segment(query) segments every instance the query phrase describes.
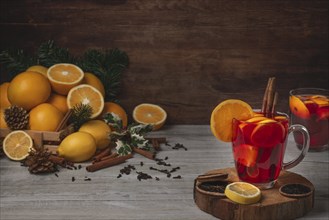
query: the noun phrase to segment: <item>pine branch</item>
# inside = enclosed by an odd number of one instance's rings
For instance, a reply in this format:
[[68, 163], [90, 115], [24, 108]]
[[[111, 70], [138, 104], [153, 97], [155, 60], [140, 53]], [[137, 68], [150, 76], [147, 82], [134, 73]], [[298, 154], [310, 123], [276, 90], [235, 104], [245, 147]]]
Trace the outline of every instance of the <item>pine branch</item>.
[[84, 55], [79, 61], [79, 65], [84, 71], [93, 73], [100, 78], [104, 85], [105, 89], [105, 101], [114, 101], [119, 92], [120, 86], [120, 81], [122, 76], [122, 72], [127, 68], [129, 64], [129, 60], [127, 54], [119, 49], [115, 48], [116, 49], [106, 50], [103, 54], [101, 51], [93, 50], [88, 50]]
[[36, 63], [36, 59], [32, 57], [25, 55], [24, 51], [22, 50], [5, 50], [0, 53], [0, 63], [4, 66], [5, 70], [9, 73], [10, 77], [14, 77], [15, 75], [24, 71], [30, 66]]
[[72, 56], [66, 48], [61, 48], [56, 45], [55, 45], [54, 41], [50, 40], [40, 45], [38, 52], [38, 60], [41, 65], [48, 67], [58, 63], [69, 63], [76, 64], [76, 58]]
[[89, 120], [90, 120], [92, 113], [92, 108], [88, 105], [86, 105], [81, 103], [73, 107], [73, 111], [72, 115], [70, 119], [70, 123], [73, 123], [74, 129], [74, 130], [78, 130], [81, 126], [83, 124]]

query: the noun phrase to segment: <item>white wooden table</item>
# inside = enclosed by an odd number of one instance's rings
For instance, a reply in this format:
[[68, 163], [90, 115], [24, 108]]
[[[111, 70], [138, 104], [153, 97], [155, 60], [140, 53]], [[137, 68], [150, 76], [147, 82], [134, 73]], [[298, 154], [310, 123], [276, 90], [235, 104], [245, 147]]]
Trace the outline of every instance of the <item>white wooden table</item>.
[[[57, 173], [58, 177], [54, 174], [40, 175], [33, 175], [28, 172], [26, 167], [22, 167], [19, 162], [13, 162], [4, 157], [0, 159], [0, 220], [15, 219], [41, 219], [45, 220], [52, 219], [74, 219], [78, 220], [87, 219], [167, 219], [216, 219], [210, 215], [200, 210], [195, 204], [193, 198], [193, 185], [195, 177], [209, 170], [234, 166], [232, 156], [230, 143], [224, 143], [216, 140], [211, 133], [208, 125], [197, 126], [191, 125], [178, 125], [176, 126], [168, 126], [152, 135], [166, 137], [168, 142], [173, 146], [177, 143], [183, 144], [188, 150], [175, 150], [169, 146], [161, 145], [162, 151], [158, 153], [157, 158], [169, 158], [165, 161], [171, 164], [171, 167], [158, 166], [155, 162], [137, 154], [126, 163], [92, 173], [87, 172], [84, 167], [88, 164], [83, 163], [81, 169], [74, 170], [62, 169]], [[329, 219], [329, 151], [314, 153], [308, 153], [303, 161], [296, 167], [291, 170], [309, 179], [315, 185], [315, 205], [311, 212], [300, 219]], [[134, 165], [137, 171], [142, 171], [151, 175], [153, 179], [138, 181], [135, 171], [128, 175], [124, 175], [120, 178], [116, 178], [123, 167], [129, 165]], [[170, 179], [164, 174], [150, 169], [151, 166], [167, 169], [180, 166], [180, 169], [173, 173]], [[286, 159], [292, 158], [296, 150], [293, 139], [289, 137]], [[181, 174], [182, 179], [171, 178]], [[154, 178], [159, 177], [159, 182]], [[91, 181], [85, 181], [88, 177]]]

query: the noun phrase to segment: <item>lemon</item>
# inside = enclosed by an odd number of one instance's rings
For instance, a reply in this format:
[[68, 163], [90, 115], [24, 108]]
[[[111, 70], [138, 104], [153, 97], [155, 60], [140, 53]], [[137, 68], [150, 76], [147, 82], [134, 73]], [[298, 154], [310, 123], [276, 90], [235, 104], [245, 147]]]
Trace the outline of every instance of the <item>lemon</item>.
[[244, 182], [235, 182], [226, 186], [225, 191], [225, 195], [231, 200], [238, 203], [243, 204], [250, 204], [255, 203], [259, 201], [261, 197], [261, 193], [259, 189], [255, 186], [251, 184]]
[[71, 134], [64, 138], [57, 150], [58, 154], [68, 160], [74, 162], [82, 162], [88, 160], [95, 154], [96, 150], [96, 144], [95, 140], [91, 134], [84, 132], [79, 131]]
[[3, 142], [3, 150], [7, 157], [13, 160], [18, 161], [25, 159], [28, 155], [33, 146], [33, 141], [31, 137], [25, 132], [21, 130], [17, 130], [10, 133], [6, 136]]
[[104, 121], [100, 120], [90, 120], [82, 125], [79, 130], [80, 131], [86, 132], [92, 135], [94, 138], [96, 142], [96, 145], [97, 149], [103, 149], [109, 145], [110, 143], [110, 139], [109, 134], [110, 136], [111, 130], [110, 128]]

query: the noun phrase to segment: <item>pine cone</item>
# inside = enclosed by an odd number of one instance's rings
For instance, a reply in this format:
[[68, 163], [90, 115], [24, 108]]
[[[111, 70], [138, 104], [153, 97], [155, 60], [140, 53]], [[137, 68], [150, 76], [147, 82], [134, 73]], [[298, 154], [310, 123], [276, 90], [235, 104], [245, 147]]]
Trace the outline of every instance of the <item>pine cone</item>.
[[29, 122], [29, 116], [28, 111], [22, 108], [22, 107], [15, 106], [11, 106], [7, 108], [6, 107], [4, 114], [4, 118], [6, 122], [8, 127], [12, 130], [20, 130], [27, 129]]
[[34, 174], [41, 173], [50, 173], [58, 171], [57, 168], [56, 164], [49, 160], [51, 153], [46, 150], [43, 148], [37, 150], [33, 149], [33, 150], [29, 152], [29, 156], [21, 163], [25, 166], [26, 166], [30, 167], [28, 168], [29, 172]]

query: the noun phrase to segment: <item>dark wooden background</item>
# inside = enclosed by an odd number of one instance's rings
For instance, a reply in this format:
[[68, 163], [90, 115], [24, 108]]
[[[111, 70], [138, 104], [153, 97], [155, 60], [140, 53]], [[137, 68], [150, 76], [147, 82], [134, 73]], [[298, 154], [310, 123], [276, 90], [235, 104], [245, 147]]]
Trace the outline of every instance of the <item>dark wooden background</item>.
[[[208, 124], [212, 109], [221, 101], [231, 98], [241, 99], [248, 102], [255, 108], [261, 108], [262, 95], [269, 76], [277, 76], [280, 99], [278, 110], [288, 112], [288, 93], [290, 89], [301, 87], [315, 87], [328, 88], [328, 0], [314, 0], [257, 1], [209, 0], [88, 0], [57, 0], [1, 0], [1, 12], [0, 33], [1, 50], [9, 48], [20, 48], [31, 53], [42, 43], [48, 40], [54, 40], [59, 46], [67, 48], [74, 56], [83, 53], [88, 48], [101, 49], [118, 48], [126, 52], [130, 59], [129, 69], [124, 72], [119, 100], [129, 115], [135, 105], [145, 102], [160, 104], [168, 113], [168, 124]], [[1, 72], [1, 82], [6, 81], [6, 73]]]

